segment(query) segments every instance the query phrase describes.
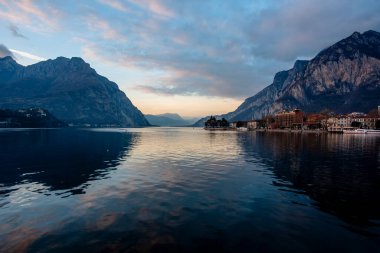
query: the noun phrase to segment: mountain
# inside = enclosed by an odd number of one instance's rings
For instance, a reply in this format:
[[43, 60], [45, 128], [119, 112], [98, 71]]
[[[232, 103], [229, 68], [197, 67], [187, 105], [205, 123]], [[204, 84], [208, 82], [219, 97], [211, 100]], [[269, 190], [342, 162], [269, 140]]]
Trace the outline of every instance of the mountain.
[[165, 114], [160, 114], [156, 116], [161, 116], [176, 120], [184, 121], [184, 120], [179, 114], [175, 113], [163, 113]]
[[186, 126], [191, 124], [192, 122], [190, 123], [182, 118], [181, 116], [175, 113], [164, 113], [166, 114], [154, 115], [145, 115], [146, 119], [148, 120], [150, 124], [158, 126]]
[[[296, 61], [294, 65], [290, 70], [278, 72], [274, 78], [273, 83], [255, 95], [247, 99], [234, 111], [218, 117], [224, 117], [230, 121], [257, 119], [284, 110], [299, 108], [307, 112], [318, 112], [324, 109], [328, 109], [337, 113], [345, 113], [355, 111], [366, 112], [380, 105], [380, 33], [373, 31], [367, 31], [362, 34], [355, 32], [350, 36], [323, 50], [309, 61]], [[194, 125], [201, 126], [207, 118], [203, 118]]]
[[201, 118], [202, 117], [193, 117], [187, 116], [189, 117], [183, 117], [184, 120], [187, 121], [189, 126], [191, 126]]
[[178, 115], [180, 114], [174, 113], [163, 113], [165, 114], [161, 114], [158, 116], [162, 116], [177, 120], [182, 121], [186, 124], [184, 125], [191, 125], [195, 122], [199, 120], [199, 117], [188, 117], [190, 116], [185, 117]]
[[118, 88], [117, 84], [100, 75], [87, 63], [80, 58], [74, 57], [70, 59], [63, 57], [59, 57], [53, 60], [44, 61], [31, 65], [25, 67], [16, 63], [9, 55], [8, 57], [0, 58], [0, 108], [8, 108], [12, 109], [27, 108], [42, 108], [46, 109], [59, 119], [67, 123], [80, 124], [88, 124], [102, 126], [110, 125], [128, 127], [137, 127], [150, 125], [143, 114], [136, 108], [122, 91]]

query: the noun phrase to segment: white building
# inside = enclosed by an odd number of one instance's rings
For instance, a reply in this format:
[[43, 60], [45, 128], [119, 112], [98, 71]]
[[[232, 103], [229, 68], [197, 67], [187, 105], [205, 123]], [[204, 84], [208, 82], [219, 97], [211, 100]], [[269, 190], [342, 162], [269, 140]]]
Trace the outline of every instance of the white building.
[[331, 117], [327, 119], [327, 128], [331, 131], [335, 131], [339, 129], [342, 129], [346, 127], [351, 127], [353, 122], [358, 122], [362, 128], [367, 128], [374, 129], [376, 125], [376, 121], [380, 119], [380, 118], [373, 118], [366, 116], [359, 116], [355, 117], [349, 116], [341, 116], [337, 117]]
[[250, 130], [258, 129], [260, 125], [258, 120], [251, 120], [247, 122], [247, 128]]

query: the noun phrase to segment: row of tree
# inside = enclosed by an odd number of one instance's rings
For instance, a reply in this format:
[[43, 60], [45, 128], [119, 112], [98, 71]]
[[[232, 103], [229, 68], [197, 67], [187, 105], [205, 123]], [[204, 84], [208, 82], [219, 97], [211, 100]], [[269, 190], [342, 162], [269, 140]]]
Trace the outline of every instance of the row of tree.
[[216, 117], [212, 116], [205, 122], [205, 128], [222, 128], [229, 127], [229, 122], [224, 118], [220, 119], [222, 120], [217, 120]]

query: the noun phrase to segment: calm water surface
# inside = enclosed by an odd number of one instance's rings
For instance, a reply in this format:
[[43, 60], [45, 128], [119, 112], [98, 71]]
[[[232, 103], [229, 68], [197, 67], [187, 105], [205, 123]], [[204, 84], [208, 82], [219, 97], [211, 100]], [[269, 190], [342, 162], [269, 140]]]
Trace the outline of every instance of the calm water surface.
[[380, 137], [277, 133], [233, 132], [210, 132], [199, 129], [185, 128], [147, 128], [143, 129], [53, 130], [0, 130], [0, 252], [380, 252]]

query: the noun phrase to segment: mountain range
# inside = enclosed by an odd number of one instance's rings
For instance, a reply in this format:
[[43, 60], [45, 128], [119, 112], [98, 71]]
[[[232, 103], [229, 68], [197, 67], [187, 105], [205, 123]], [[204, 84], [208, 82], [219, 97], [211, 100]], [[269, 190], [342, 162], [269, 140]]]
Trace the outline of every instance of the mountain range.
[[[318, 112], [325, 109], [338, 113], [346, 113], [356, 111], [366, 112], [380, 105], [380, 33], [371, 30], [363, 33], [355, 32], [350, 36], [323, 50], [310, 60], [297, 60], [291, 69], [279, 72], [274, 77], [274, 82], [255, 95], [246, 99], [235, 111], [219, 116], [231, 121], [259, 119], [267, 115], [272, 115], [282, 110], [291, 110], [298, 107], [306, 112]], [[203, 118], [194, 124], [201, 127], [208, 118]]]
[[134, 106], [124, 93], [118, 88], [117, 84], [100, 75], [87, 63], [83, 59], [76, 57], [71, 58], [59, 57], [53, 60], [42, 61], [32, 65], [26, 66], [19, 65], [12, 57], [8, 56], [0, 59], [0, 108], [18, 109], [23, 108], [43, 108], [48, 110], [57, 118], [66, 122], [76, 125], [88, 124], [98, 126], [111, 126], [134, 127], [148, 126], [149, 122], [145, 118], [143, 114]]
[[166, 114], [153, 115], [149, 114], [145, 115], [146, 119], [148, 120], [150, 124], [157, 126], [186, 126], [190, 125], [194, 123], [194, 121], [192, 121], [186, 120], [176, 113], [164, 113]]

